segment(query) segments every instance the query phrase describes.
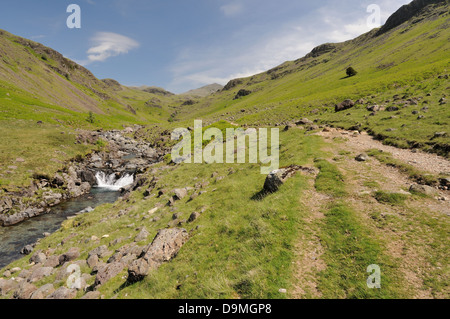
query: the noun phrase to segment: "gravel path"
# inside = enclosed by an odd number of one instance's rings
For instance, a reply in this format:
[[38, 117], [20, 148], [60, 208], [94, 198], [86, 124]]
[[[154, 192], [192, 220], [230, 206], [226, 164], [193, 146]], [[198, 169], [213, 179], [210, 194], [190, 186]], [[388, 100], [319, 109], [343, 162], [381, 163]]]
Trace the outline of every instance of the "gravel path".
[[361, 152], [365, 152], [370, 149], [379, 149], [383, 151], [391, 153], [393, 157], [422, 171], [437, 175], [439, 174], [450, 175], [450, 161], [443, 157], [433, 154], [417, 150], [417, 152], [407, 149], [400, 149], [392, 146], [384, 145], [379, 141], [375, 140], [365, 132], [354, 135], [353, 133], [344, 130], [330, 129], [330, 132], [320, 132], [319, 135], [332, 138], [337, 137], [344, 137], [348, 138], [346, 145], [355, 151]]

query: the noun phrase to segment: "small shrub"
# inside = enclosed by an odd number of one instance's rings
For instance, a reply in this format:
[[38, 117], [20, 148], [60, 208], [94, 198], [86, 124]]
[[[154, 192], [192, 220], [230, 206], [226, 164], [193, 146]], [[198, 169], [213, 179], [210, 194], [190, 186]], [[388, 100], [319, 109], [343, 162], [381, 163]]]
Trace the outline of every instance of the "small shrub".
[[347, 67], [346, 73], [348, 77], [354, 76], [358, 73], [353, 67], [349, 67], [348, 69]]
[[92, 124], [95, 122], [95, 117], [92, 111], [90, 111], [88, 117], [87, 116], [86, 121]]

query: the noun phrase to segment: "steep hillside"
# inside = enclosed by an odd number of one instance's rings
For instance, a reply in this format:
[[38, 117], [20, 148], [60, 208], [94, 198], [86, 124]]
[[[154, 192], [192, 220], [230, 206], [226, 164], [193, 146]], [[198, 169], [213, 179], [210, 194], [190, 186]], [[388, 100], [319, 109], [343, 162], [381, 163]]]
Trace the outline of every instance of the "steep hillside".
[[[388, 20], [389, 26], [366, 33], [355, 39], [342, 43], [330, 43], [319, 46], [303, 58], [285, 63], [266, 72], [249, 77], [230, 81], [221, 92], [212, 95], [179, 113], [175, 120], [184, 121], [192, 117], [209, 118], [211, 122], [222, 119], [250, 125], [274, 125], [286, 123], [296, 118], [307, 116], [314, 120], [348, 128], [355, 127], [368, 130], [400, 147], [418, 147], [448, 155], [449, 147], [448, 138], [434, 136], [438, 132], [448, 131], [449, 113], [445, 103], [448, 89], [448, 70], [450, 66], [450, 55], [449, 10], [448, 1], [416, 1], [407, 6], [403, 7]], [[347, 112], [335, 113], [335, 105], [347, 99], [361, 102]], [[378, 105], [383, 109], [397, 110], [393, 112], [383, 111], [371, 115], [370, 107]], [[359, 73], [352, 77], [346, 77], [346, 69], [351, 66]], [[416, 128], [419, 120], [422, 128]]]
[[[145, 102], [157, 96], [156, 92], [147, 92], [123, 86], [116, 81], [111, 79], [99, 80], [87, 69], [68, 59], [58, 52], [41, 44], [11, 34], [0, 29], [0, 101], [2, 108], [0, 119], [32, 119], [55, 122], [53, 118], [57, 113], [59, 121], [85, 126], [85, 116], [89, 112], [99, 115], [97, 118], [103, 127], [115, 126], [127, 123], [144, 123], [168, 118], [168, 110], [156, 110], [146, 107]], [[41, 116], [36, 116], [36, 109], [40, 110]]]
[[216, 83], [214, 84], [207, 85], [197, 89], [191, 90], [180, 95], [186, 96], [197, 97], [205, 97], [218, 91], [223, 89], [223, 86], [219, 84]]

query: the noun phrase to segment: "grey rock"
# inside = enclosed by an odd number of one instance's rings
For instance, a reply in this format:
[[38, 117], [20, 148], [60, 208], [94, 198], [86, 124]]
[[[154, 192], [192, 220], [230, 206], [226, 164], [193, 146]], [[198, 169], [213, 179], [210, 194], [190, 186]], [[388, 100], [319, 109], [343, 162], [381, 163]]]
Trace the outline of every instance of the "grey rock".
[[156, 269], [164, 262], [169, 261], [176, 256], [183, 245], [187, 242], [189, 235], [185, 229], [175, 228], [170, 229], [163, 229], [158, 232], [152, 243], [143, 250], [141, 258], [134, 261], [128, 270], [128, 281], [133, 282], [141, 280], [146, 276], [151, 269]]
[[55, 291], [49, 295], [48, 295], [46, 299], [73, 299], [75, 298], [77, 293], [76, 289], [70, 289], [66, 287], [62, 286]]
[[22, 281], [19, 285], [17, 290], [14, 292], [13, 297], [15, 299], [30, 299], [32, 295], [37, 289], [38, 288], [34, 285], [26, 281]]
[[188, 222], [191, 222], [189, 223], [193, 222], [198, 219], [201, 215], [201, 214], [197, 212], [193, 212], [190, 216], [188, 220]]
[[31, 275], [29, 277], [28, 281], [34, 283], [32, 282], [36, 282], [42, 279], [51, 275], [53, 271], [53, 268], [51, 267], [40, 267], [32, 271]]
[[47, 258], [45, 254], [40, 251], [32, 255], [32, 256], [29, 260], [30, 263], [40, 264], [45, 262]]
[[134, 242], [139, 242], [146, 239], [149, 235], [149, 232], [147, 231], [145, 227], [143, 227], [143, 228], [135, 238]]
[[366, 154], [362, 153], [355, 157], [355, 160], [360, 162], [364, 162], [369, 160], [369, 156]]
[[111, 254], [111, 251], [109, 251], [106, 245], [102, 245], [92, 250], [88, 253], [88, 257], [94, 256], [94, 255], [98, 256], [99, 259], [103, 258]]
[[31, 299], [44, 299], [49, 295], [56, 291], [55, 290], [53, 284], [47, 284], [39, 288], [31, 295]]
[[75, 247], [71, 247], [66, 253], [61, 255], [59, 258], [59, 264], [62, 265], [67, 262], [77, 259], [80, 255], [80, 253], [79, 248]]
[[102, 294], [98, 291], [91, 291], [87, 293], [82, 297], [79, 299], [86, 299], [91, 300], [100, 299], [101, 295]]
[[98, 270], [95, 280], [94, 286], [97, 287], [105, 283], [111, 279], [112, 278], [118, 275], [124, 269], [126, 265], [123, 263], [119, 262], [115, 262], [105, 266]]
[[409, 190], [410, 192], [423, 194], [429, 196], [433, 196], [438, 194], [437, 190], [432, 187], [426, 185], [412, 184]]
[[178, 189], [174, 189], [173, 191], [175, 195], [174, 194], [174, 199], [176, 200], [180, 200], [187, 196], [188, 194], [188, 193], [186, 188], [182, 188]]
[[15, 280], [0, 279], [0, 296], [5, 296], [11, 291], [12, 291], [17, 288], [18, 284]]
[[87, 265], [91, 268], [93, 268], [98, 265], [99, 261], [98, 255], [94, 254], [96, 255], [89, 256], [87, 260]]

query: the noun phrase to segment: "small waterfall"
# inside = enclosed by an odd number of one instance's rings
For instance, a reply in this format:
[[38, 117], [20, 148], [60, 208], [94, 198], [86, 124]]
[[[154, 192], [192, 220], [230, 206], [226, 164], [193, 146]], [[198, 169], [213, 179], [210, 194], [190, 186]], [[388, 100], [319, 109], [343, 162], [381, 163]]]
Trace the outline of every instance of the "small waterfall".
[[97, 172], [95, 176], [97, 180], [97, 187], [107, 189], [113, 191], [118, 191], [119, 189], [129, 185], [133, 183], [134, 179], [133, 175], [127, 174], [117, 179], [115, 174], [114, 173], [109, 175], [103, 172]]

